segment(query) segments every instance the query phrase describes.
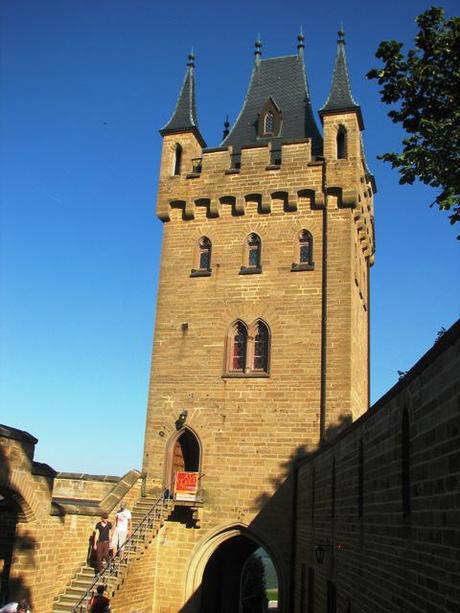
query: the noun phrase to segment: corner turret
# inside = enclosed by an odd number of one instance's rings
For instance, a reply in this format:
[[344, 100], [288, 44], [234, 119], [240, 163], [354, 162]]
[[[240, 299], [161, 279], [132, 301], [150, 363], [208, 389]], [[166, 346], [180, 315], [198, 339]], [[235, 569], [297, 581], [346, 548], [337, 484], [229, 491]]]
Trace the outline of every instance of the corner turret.
[[170, 119], [160, 131], [163, 138], [163, 143], [160, 174], [160, 181], [171, 177], [178, 178], [192, 171], [201, 159], [203, 149], [206, 144], [198, 128], [195, 98], [194, 56], [193, 51], [189, 54], [185, 76], [175, 109]]
[[207, 146], [199, 131], [197, 118], [195, 96], [195, 76], [194, 78], [195, 57], [192, 50], [188, 57], [187, 69], [181, 90], [173, 114], [169, 120], [159, 132], [163, 137], [167, 135], [188, 132], [193, 132], [203, 147]]
[[356, 113], [360, 130], [364, 129], [363, 120], [360, 107], [355, 101], [352, 96], [345, 50], [345, 38], [343, 28], [341, 28], [338, 33], [337, 49], [336, 58], [331, 87], [328, 97], [324, 106], [320, 109], [319, 114], [322, 121], [325, 115], [350, 112]]

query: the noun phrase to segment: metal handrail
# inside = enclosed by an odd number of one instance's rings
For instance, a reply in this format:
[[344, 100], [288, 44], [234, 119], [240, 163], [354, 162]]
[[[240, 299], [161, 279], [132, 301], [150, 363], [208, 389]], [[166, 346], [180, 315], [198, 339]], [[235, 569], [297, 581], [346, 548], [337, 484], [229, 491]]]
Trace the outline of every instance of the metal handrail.
[[83, 613], [88, 610], [89, 601], [93, 594], [97, 584], [108, 584], [111, 578], [118, 576], [122, 566], [126, 567], [130, 554], [136, 553], [138, 544], [144, 541], [144, 537], [149, 530], [153, 528], [157, 520], [162, 520], [164, 513], [165, 503], [169, 501], [168, 495], [168, 490], [165, 489], [129, 537], [125, 542], [122, 548], [119, 549], [106, 567], [102, 572], [97, 574], [91, 584], [77, 603], [72, 609], [72, 613]]

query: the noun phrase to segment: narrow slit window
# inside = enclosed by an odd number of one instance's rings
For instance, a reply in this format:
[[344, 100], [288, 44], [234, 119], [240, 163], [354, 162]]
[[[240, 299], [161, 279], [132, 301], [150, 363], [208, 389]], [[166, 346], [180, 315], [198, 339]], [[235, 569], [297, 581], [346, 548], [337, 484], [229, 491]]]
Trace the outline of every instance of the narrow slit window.
[[402, 508], [404, 517], [410, 516], [411, 511], [411, 494], [410, 471], [410, 440], [409, 417], [407, 407], [404, 407], [402, 419], [401, 440], [401, 454], [402, 500]]
[[364, 492], [364, 457], [363, 444], [362, 439], [359, 444], [358, 455], [358, 516], [361, 517], [363, 516]]
[[337, 133], [337, 159], [347, 159], [347, 134], [346, 129], [342, 126], [340, 126]]
[[335, 510], [336, 504], [336, 462], [334, 457], [332, 461], [331, 482], [331, 517], [334, 518], [336, 509]]
[[174, 175], [177, 175], [176, 176], [181, 174], [182, 160], [182, 148], [180, 144], [176, 144], [175, 150], [174, 163]]

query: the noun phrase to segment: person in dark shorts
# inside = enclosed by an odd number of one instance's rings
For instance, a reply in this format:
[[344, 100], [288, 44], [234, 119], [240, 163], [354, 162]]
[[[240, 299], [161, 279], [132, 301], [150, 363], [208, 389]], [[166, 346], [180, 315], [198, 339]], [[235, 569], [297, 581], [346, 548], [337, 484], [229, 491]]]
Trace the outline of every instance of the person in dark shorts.
[[110, 521], [108, 521], [108, 513], [103, 513], [100, 520], [95, 526], [94, 549], [96, 553], [96, 570], [98, 574], [102, 572], [103, 568], [103, 560], [108, 561], [110, 545], [112, 534], [112, 525]]
[[97, 593], [92, 597], [89, 608], [89, 613], [110, 613], [110, 599], [104, 596], [105, 586], [100, 584], [97, 588]]

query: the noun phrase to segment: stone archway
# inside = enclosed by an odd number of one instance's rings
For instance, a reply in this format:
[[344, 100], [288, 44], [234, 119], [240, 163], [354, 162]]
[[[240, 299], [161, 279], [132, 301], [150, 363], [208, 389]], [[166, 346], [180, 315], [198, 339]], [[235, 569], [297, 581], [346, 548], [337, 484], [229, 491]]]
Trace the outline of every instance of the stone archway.
[[215, 533], [199, 546], [194, 555], [188, 570], [186, 586], [186, 602], [190, 605], [182, 611], [201, 613], [263, 613], [266, 609], [266, 601], [264, 595], [254, 595], [258, 591], [253, 589], [251, 594], [244, 591], [247, 584], [248, 561], [254, 557], [254, 552], [263, 550], [270, 559], [275, 570], [277, 578], [277, 586], [279, 590], [279, 612], [284, 611], [281, 603], [285, 589], [285, 579], [280, 571], [280, 566], [276, 557], [260, 536], [243, 526], [232, 526]]

